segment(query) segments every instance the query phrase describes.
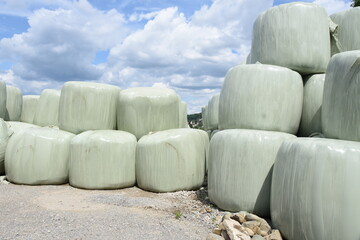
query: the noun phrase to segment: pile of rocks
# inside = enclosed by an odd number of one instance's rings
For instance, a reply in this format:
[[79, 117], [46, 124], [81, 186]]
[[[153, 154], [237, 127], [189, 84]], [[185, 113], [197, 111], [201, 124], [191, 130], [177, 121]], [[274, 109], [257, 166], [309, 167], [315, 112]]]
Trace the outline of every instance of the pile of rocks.
[[212, 233], [208, 234], [206, 240], [248, 240], [252, 239], [261, 240], [282, 240], [279, 230], [273, 230], [266, 220], [255, 215], [243, 211], [241, 212], [232, 214], [228, 213], [223, 217], [221, 222], [218, 227], [214, 228]]

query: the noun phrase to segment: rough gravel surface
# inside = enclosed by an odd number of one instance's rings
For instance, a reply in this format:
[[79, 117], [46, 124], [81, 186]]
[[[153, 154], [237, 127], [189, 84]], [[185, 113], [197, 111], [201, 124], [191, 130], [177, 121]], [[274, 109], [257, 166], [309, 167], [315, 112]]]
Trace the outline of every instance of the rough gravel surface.
[[153, 240], [170, 239], [205, 239], [208, 233], [220, 222], [224, 212], [220, 211], [208, 201], [206, 187], [196, 191], [181, 191], [173, 193], [153, 193], [144, 191], [136, 187], [118, 190], [84, 190], [74, 188], [68, 185], [45, 186], [30, 186], [10, 184], [4, 178], [0, 176], [0, 214], [1, 218], [0, 231], [0, 239], [24, 239], [28, 240], [49, 239], [139, 239]]

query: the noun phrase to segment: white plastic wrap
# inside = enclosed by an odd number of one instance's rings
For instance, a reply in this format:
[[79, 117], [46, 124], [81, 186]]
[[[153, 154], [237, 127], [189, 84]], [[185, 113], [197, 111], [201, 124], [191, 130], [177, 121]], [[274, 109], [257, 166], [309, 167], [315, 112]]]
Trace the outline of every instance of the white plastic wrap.
[[111, 130], [96, 130], [83, 132], [72, 139], [71, 144], [69, 170], [69, 181], [72, 186], [88, 189], [114, 189], [134, 186], [136, 181], [135, 176], [135, 154], [137, 141], [135, 136], [127, 132]]
[[0, 119], [0, 175], [2, 175], [5, 173], [4, 164], [6, 148], [8, 141], [12, 133], [13, 133], [9, 128], [5, 121], [1, 118]]
[[209, 148], [208, 192], [210, 200], [216, 204], [219, 208], [230, 211], [247, 211], [265, 217], [270, 215], [270, 196], [272, 168], [276, 158], [276, 155], [283, 141], [290, 138], [295, 138], [295, 136], [287, 133], [265, 131], [232, 129], [233, 130], [224, 130], [216, 133], [211, 140]]
[[310, 240], [333, 239], [360, 240], [360, 194], [358, 190], [360, 179], [360, 143], [347, 141], [315, 138], [300, 138], [285, 141], [279, 150], [273, 172], [271, 196], [271, 216], [273, 224], [279, 229], [284, 237], [288, 239], [306, 239]]
[[59, 128], [77, 134], [89, 130], [110, 130], [116, 128], [116, 106], [120, 90], [121, 89], [115, 86], [105, 84], [85, 82], [66, 82], [61, 91], [59, 114]]
[[187, 117], [187, 104], [185, 102], [181, 101], [179, 103], [179, 128], [187, 128], [189, 127]]
[[212, 130], [218, 129], [219, 104], [219, 100], [220, 94], [213, 96], [210, 100], [208, 104], [208, 127], [211, 131]]
[[251, 63], [260, 62], [264, 64], [271, 64], [286, 67], [305, 74], [320, 73], [325, 72], [330, 58], [330, 29], [329, 19], [325, 9], [316, 4], [300, 2], [296, 2], [273, 7], [260, 15], [258, 17], [254, 24], [253, 31], [251, 55]]
[[136, 153], [136, 174], [138, 186], [143, 189], [155, 192], [169, 192], [181, 190], [189, 190], [198, 189], [204, 181], [205, 171], [206, 152], [208, 143], [208, 139], [202, 130], [184, 128], [182, 129], [174, 129], [158, 132], [144, 136], [138, 142]]
[[70, 149], [70, 141], [75, 135], [64, 131], [47, 128], [29, 128], [14, 134], [13, 134], [8, 143], [5, 158], [5, 166], [7, 179], [11, 182], [21, 184], [35, 185], [46, 184], [62, 184], [68, 182], [68, 164]]
[[6, 102], [6, 106], [7, 112], [6, 113], [5, 120], [14, 121], [19, 121], [21, 116], [22, 106], [22, 93], [20, 89], [13, 86], [6, 85], [6, 95], [7, 97]]
[[315, 133], [321, 133], [321, 109], [323, 97], [324, 84], [325, 80], [325, 74], [317, 74], [309, 76], [304, 78], [304, 93], [303, 106], [301, 120], [298, 134], [299, 136], [308, 137]]
[[208, 130], [209, 126], [208, 115], [208, 106], [204, 106], [206, 107], [202, 107], [202, 120], [203, 128], [204, 130]]
[[4, 119], [6, 115], [6, 100], [7, 96], [6, 91], [6, 84], [2, 81], [0, 81], [0, 118], [3, 118]]
[[8, 126], [8, 127], [13, 133], [17, 133], [28, 128], [40, 128], [40, 126], [28, 123], [22, 122], [12, 121], [8, 121], [6, 122]]
[[179, 128], [179, 99], [175, 91], [165, 88], [144, 87], [140, 88], [132, 88], [121, 91], [119, 97], [117, 116], [117, 129], [129, 132], [135, 135], [139, 139], [150, 132], [159, 131], [176, 128]]
[[360, 103], [359, 99], [360, 85], [360, 51], [350, 51], [337, 54], [333, 56], [330, 62], [326, 73], [321, 118], [323, 132], [326, 137], [331, 138], [347, 140], [360, 141]]
[[219, 129], [254, 129], [285, 132], [293, 134], [297, 133], [301, 117], [303, 97], [303, 82], [301, 76], [296, 72], [286, 68], [271, 65], [253, 64], [248, 65], [239, 65], [229, 70], [225, 78], [221, 92], [219, 102]]
[[59, 105], [60, 97], [60, 90], [46, 89], [41, 92], [40, 98], [38, 102], [36, 112], [34, 118], [34, 124], [41, 126], [58, 126]]
[[345, 11], [333, 14], [330, 17], [334, 23], [338, 25], [333, 35], [332, 42], [332, 53], [334, 54], [340, 52], [355, 50], [360, 50], [360, 30], [359, 26], [360, 18], [360, 7], [355, 7]]
[[36, 95], [25, 95], [24, 97], [23, 95], [23, 100], [21, 116], [20, 121], [22, 122], [31, 123], [31, 125], [34, 121], [34, 117], [37, 110], [37, 107], [40, 96]]

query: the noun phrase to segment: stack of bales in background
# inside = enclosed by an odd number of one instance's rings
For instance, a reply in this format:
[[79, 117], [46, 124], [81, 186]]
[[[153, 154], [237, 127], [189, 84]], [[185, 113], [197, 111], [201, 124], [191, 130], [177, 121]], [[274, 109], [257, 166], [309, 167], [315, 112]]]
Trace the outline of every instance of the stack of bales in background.
[[[31, 185], [44, 184], [61, 184], [69, 181], [72, 186], [89, 189], [109, 189], [129, 187], [134, 186], [138, 177], [141, 187], [148, 190], [161, 192], [200, 188], [205, 176], [205, 168], [206, 154], [209, 142], [206, 132], [188, 128], [187, 119], [187, 106], [173, 90], [156, 88], [134, 88], [121, 91], [118, 87], [105, 84], [82, 82], [66, 82], [61, 91], [47, 89], [42, 92], [41, 96], [27, 96], [15, 95], [26, 102], [22, 109], [24, 122], [11, 121], [3, 122], [4, 131], [1, 137], [1, 149], [5, 149], [0, 160], [2, 165], [5, 153], [5, 169], [7, 177], [11, 182]], [[1, 89], [6, 95], [6, 86], [2, 83]], [[13, 99], [3, 103], [11, 106]], [[166, 169], [163, 175], [159, 174], [159, 169]], [[14, 96], [13, 91], [9, 90], [9, 96]], [[5, 127], [13, 134], [6, 134]], [[149, 188], [145, 183], [150, 184]]]
[[[360, 21], [360, 8], [355, 8], [345, 12], [332, 15], [331, 19], [336, 23], [327, 23], [327, 17], [323, 9], [312, 4], [294, 3], [275, 7], [259, 16], [254, 25], [253, 42], [250, 61], [277, 65], [293, 69], [303, 75], [304, 83], [304, 96], [300, 128], [297, 134], [305, 137], [318, 132], [331, 139], [315, 138], [295, 138], [284, 140], [277, 152], [272, 174], [271, 193], [271, 215], [273, 223], [287, 239], [359, 239], [360, 231], [357, 227], [360, 223], [360, 210], [357, 205], [360, 199], [360, 194], [356, 191], [360, 168], [360, 105], [358, 95], [360, 91], [360, 51], [348, 51], [360, 48], [360, 35], [358, 26], [354, 26]], [[215, 168], [217, 173], [224, 162], [217, 160], [218, 166], [214, 162], [212, 144], [226, 130], [214, 136], [210, 144], [209, 190], [210, 198], [225, 205], [220, 195], [226, 195], [224, 190], [214, 197], [211, 188], [211, 176]], [[253, 140], [246, 142], [243, 138], [243, 143], [237, 145], [238, 149], [233, 150], [239, 154], [238, 161], [244, 157], [245, 153], [239, 153], [253, 144]], [[339, 53], [330, 58], [330, 32], [333, 40], [333, 53], [335, 44]], [[236, 178], [237, 184], [243, 188], [244, 182], [254, 180], [247, 177], [247, 179]], [[249, 117], [249, 111], [244, 116], [238, 115], [242, 122]], [[249, 167], [249, 162], [243, 163], [241, 171]], [[229, 209], [238, 203], [228, 201]], [[241, 99], [249, 104], [258, 100]], [[222, 123], [221, 102], [220, 97], [220, 127]], [[252, 113], [256, 113], [259, 108], [254, 106]], [[243, 173], [238, 169], [237, 173], [240, 177]], [[263, 199], [259, 193], [257, 202]], [[260, 211], [256, 203], [254, 211]], [[290, 103], [294, 100], [287, 100], [283, 104]], [[251, 123], [260, 121], [261, 117]], [[253, 151], [261, 151], [252, 147]], [[277, 115], [282, 112], [277, 110]], [[263, 137], [261, 141], [268, 139]], [[341, 219], [347, 219], [346, 223]]]
[[6, 84], [2, 81], [0, 81], [0, 118], [4, 119], [6, 115], [6, 97], [7, 99]]
[[37, 109], [37, 105], [40, 97], [39, 95], [27, 95], [23, 96], [23, 101], [21, 115], [20, 121], [23, 122], [29, 123], [33, 123], [34, 121], [34, 117]]
[[[270, 215], [270, 197], [272, 177], [272, 170], [280, 147], [283, 142], [294, 138], [298, 132], [302, 114], [301, 134], [308, 136], [313, 133], [320, 131], [318, 112], [322, 102], [322, 96], [324, 76], [330, 57], [330, 24], [329, 19], [324, 9], [314, 4], [308, 3], [292, 3], [274, 7], [259, 16], [254, 24], [252, 46], [251, 52], [247, 62], [252, 64], [235, 66], [227, 72], [220, 95], [219, 104], [219, 132], [210, 140], [209, 159], [209, 198], [222, 209], [233, 211], [245, 210], [265, 217]], [[304, 91], [303, 75], [307, 84]], [[311, 74], [322, 74], [313, 76]]]
[[6, 86], [6, 111], [5, 120], [8, 121], [19, 121], [21, 116], [22, 106], [22, 93], [20, 89], [12, 86]]

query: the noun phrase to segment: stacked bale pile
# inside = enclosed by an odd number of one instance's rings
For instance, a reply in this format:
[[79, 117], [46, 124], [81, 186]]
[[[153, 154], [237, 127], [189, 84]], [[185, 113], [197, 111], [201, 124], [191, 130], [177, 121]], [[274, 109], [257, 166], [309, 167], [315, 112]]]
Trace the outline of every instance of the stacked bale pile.
[[11, 129], [9, 129], [9, 128], [5, 121], [1, 118], [0, 119], [0, 175], [4, 174], [5, 172], [4, 162], [5, 158], [5, 154], [8, 141], [12, 133], [13, 133]]
[[37, 109], [37, 106], [40, 96], [36, 95], [25, 95], [27, 96], [23, 96], [23, 101], [21, 115], [20, 121], [22, 122], [31, 123], [31, 125], [34, 121], [34, 117]]
[[[249, 64], [236, 66], [228, 71], [220, 94], [219, 107], [219, 129], [224, 130], [214, 135], [210, 142], [209, 159], [209, 198], [218, 206], [226, 210], [235, 211], [243, 210], [255, 213], [263, 217], [270, 216], [270, 205], [272, 180], [272, 170], [281, 144], [295, 138], [301, 121], [301, 129], [299, 133], [306, 136], [321, 131], [319, 112], [321, 111], [323, 86], [326, 68], [330, 58], [330, 23], [324, 9], [314, 4], [308, 3], [291, 3], [274, 7], [259, 16], [254, 24], [251, 54], [248, 59]], [[289, 207], [286, 210], [277, 209], [285, 214], [292, 211]], [[288, 217], [281, 220], [291, 222]], [[303, 82], [306, 83], [304, 92]], [[303, 77], [299, 74], [308, 75]]]
[[[279, 151], [274, 168], [271, 201], [271, 214], [273, 222], [288, 239], [359, 239], [360, 233], [358, 229], [360, 215], [360, 211], [357, 205], [360, 199], [360, 194], [356, 191], [360, 168], [360, 117], [358, 95], [360, 88], [360, 51], [350, 51], [337, 54], [332, 57], [326, 73], [321, 114], [322, 130], [325, 137], [334, 139], [316, 139], [307, 138], [285, 141]], [[341, 219], [347, 219], [346, 224]]]

